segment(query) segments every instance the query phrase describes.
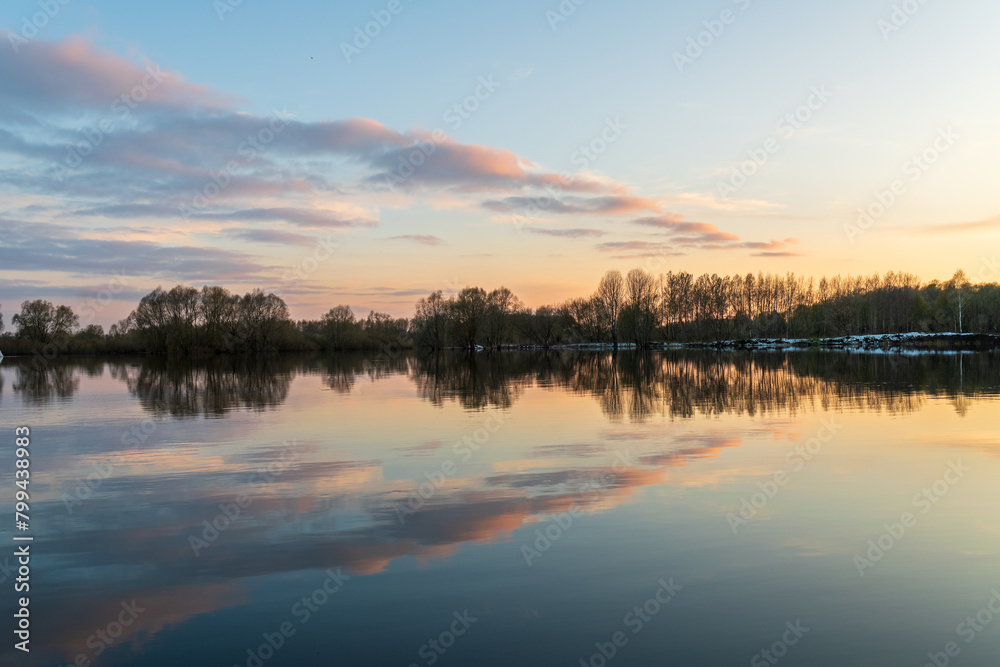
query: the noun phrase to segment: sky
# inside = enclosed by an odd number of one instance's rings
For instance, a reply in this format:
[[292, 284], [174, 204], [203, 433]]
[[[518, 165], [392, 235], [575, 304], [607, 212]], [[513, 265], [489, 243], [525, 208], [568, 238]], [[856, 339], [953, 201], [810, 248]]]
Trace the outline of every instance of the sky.
[[0, 300], [7, 323], [22, 300], [40, 298], [69, 305], [104, 327], [126, 315], [155, 286], [219, 284], [241, 293], [257, 287], [283, 296], [296, 319], [317, 317], [336, 304], [408, 317], [420, 296], [469, 286], [508, 287], [531, 308], [589, 294], [607, 269], [706, 273], [793, 272], [812, 276], [906, 271], [927, 280], [948, 278], [960, 267], [975, 281], [1000, 281], [995, 256], [1000, 230], [995, 159], [1000, 143], [1000, 4], [986, 0], [808, 3], [779, 0], [662, 1], [513, 0], [503, 3], [385, 0], [344, 3], [182, 0], [171, 4], [68, 0], [9, 0], [0, 11]]

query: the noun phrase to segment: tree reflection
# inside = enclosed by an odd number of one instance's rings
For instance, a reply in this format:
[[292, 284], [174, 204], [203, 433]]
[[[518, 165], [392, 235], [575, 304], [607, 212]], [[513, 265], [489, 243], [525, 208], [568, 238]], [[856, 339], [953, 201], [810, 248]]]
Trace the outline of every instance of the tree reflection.
[[527, 387], [535, 383], [539, 375], [552, 373], [551, 361], [561, 359], [560, 355], [547, 355], [543, 353], [496, 353], [472, 354], [464, 353], [440, 353], [416, 357], [411, 376], [416, 385], [420, 397], [439, 407], [449, 400], [458, 401], [463, 408], [475, 410], [491, 407], [510, 408]]
[[154, 415], [191, 416], [219, 416], [238, 409], [261, 411], [279, 406], [285, 401], [297, 363], [293, 359], [278, 357], [268, 357], [256, 359], [223, 358], [205, 362], [187, 362], [154, 358], [135, 364], [111, 364], [111, 375], [124, 382], [143, 407]]
[[1000, 386], [1000, 353], [908, 356], [827, 352], [770, 353], [687, 351], [541, 352], [401, 354], [267, 357], [258, 359], [222, 358], [201, 363], [151, 358], [107, 362], [95, 360], [58, 360], [40, 365], [24, 360], [14, 363], [12, 390], [31, 403], [70, 398], [78, 391], [81, 377], [100, 378], [106, 370], [136, 395], [144, 408], [155, 414], [220, 416], [237, 409], [266, 410], [285, 402], [294, 375], [317, 374], [325, 386], [340, 394], [350, 394], [361, 380], [376, 382], [394, 376], [409, 376], [421, 398], [439, 407], [452, 400], [465, 409], [511, 408], [529, 387], [560, 388], [594, 397], [609, 420], [640, 422], [656, 417], [687, 419], [695, 416], [796, 414], [803, 411], [844, 410], [906, 414], [919, 410], [930, 396], [945, 397], [963, 417], [978, 398], [997, 393]]
[[60, 362], [33, 364], [29, 362], [23, 362], [15, 365], [15, 378], [12, 384], [12, 388], [15, 394], [20, 394], [25, 402], [40, 405], [48, 403], [56, 399], [70, 399], [78, 389], [80, 383], [76, 364]]
[[595, 397], [609, 420], [641, 422], [658, 415], [680, 420], [698, 415], [716, 416], [726, 414], [756, 416], [821, 410], [858, 410], [906, 414], [920, 409], [929, 395], [950, 396], [961, 415], [970, 396], [997, 391], [1000, 366], [997, 354], [912, 356], [864, 355], [824, 352], [779, 354], [721, 353], [696, 351], [654, 352], [630, 351], [617, 353], [538, 353], [468, 355], [440, 354], [417, 357], [412, 376], [420, 396], [437, 405], [457, 399], [464, 408], [510, 407], [527, 387], [556, 385]]
[[335, 392], [345, 394], [350, 393], [359, 378], [376, 381], [398, 374], [409, 374], [410, 360], [408, 355], [382, 353], [375, 355], [353, 354], [341, 354], [326, 356], [318, 361], [324, 384]]

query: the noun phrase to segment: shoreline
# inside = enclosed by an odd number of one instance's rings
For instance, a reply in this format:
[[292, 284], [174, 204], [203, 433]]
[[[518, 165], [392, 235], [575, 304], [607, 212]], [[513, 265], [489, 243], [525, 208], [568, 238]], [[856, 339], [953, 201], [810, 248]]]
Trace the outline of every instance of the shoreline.
[[[1000, 350], [1000, 335], [973, 333], [924, 333], [910, 332], [899, 334], [878, 334], [805, 339], [787, 338], [767, 338], [737, 339], [721, 341], [657, 342], [641, 347], [633, 343], [619, 343], [617, 350], [625, 352], [644, 351], [681, 351], [686, 350], [772, 352], [812, 351], [835, 351], [892, 354], [953, 354], [963, 352], [986, 352]], [[363, 355], [382, 352], [379, 348], [350, 350], [311, 350], [283, 351], [264, 354], [217, 354], [205, 356], [176, 356], [131, 352], [62, 353], [57, 357], [68, 358], [123, 357], [202, 361], [217, 358], [258, 358], [302, 354], [330, 355], [334, 354]], [[475, 348], [459, 347], [448, 347], [437, 350], [425, 348], [406, 348], [401, 352], [456, 352], [479, 353], [484, 352], [545, 351], [613, 352], [616, 348], [609, 343], [570, 343], [549, 345], [509, 345], [487, 348], [478, 344]], [[34, 358], [35, 354], [14, 354], [0, 356], [0, 360]]]
[[[898, 334], [877, 334], [806, 339], [794, 338], [765, 338], [739, 339], [711, 342], [706, 341], [675, 343], [667, 342], [654, 343], [641, 349], [655, 351], [678, 350], [780, 351], [804, 351], [809, 350], [896, 353], [945, 353], [981, 351], [990, 351], [1000, 349], [1000, 336], [991, 334], [926, 333], [910, 332]], [[613, 345], [606, 343], [568, 344], [549, 346], [519, 346], [509, 349], [532, 350], [546, 350], [613, 351]], [[619, 350], [633, 351], [638, 348], [633, 342], [617, 346]]]

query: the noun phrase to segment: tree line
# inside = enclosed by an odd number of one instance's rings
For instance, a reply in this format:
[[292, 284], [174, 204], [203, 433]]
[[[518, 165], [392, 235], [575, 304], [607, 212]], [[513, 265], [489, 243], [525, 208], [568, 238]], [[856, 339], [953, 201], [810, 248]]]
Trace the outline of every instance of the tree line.
[[913, 332], [1000, 333], [1000, 284], [972, 284], [961, 270], [948, 281], [924, 283], [908, 273], [821, 278], [763, 273], [727, 276], [670, 272], [656, 276], [639, 268], [626, 273], [607, 271], [591, 295], [531, 310], [505, 286], [490, 291], [469, 286], [448, 297], [440, 290], [420, 299], [410, 320], [373, 311], [361, 319], [346, 305], [335, 306], [319, 319], [292, 321], [287, 305], [279, 296], [258, 289], [239, 296], [220, 286], [157, 288], [142, 298], [135, 311], [106, 331], [95, 323], [82, 328], [72, 308], [42, 300], [25, 301], [10, 321], [17, 331], [6, 333], [1, 312], [0, 331], [5, 354], [42, 353], [147, 353], [173, 355], [251, 354], [290, 351], [393, 349], [406, 347], [488, 349], [522, 346], [547, 348], [560, 345], [593, 343], [644, 348], [663, 342], [707, 342], [759, 338], [808, 338]]
[[5, 334], [4, 318], [0, 312], [0, 339], [6, 355], [35, 353], [44, 358], [52, 358], [60, 354], [159, 354], [173, 356], [209, 356], [219, 354], [254, 354], [299, 351], [383, 349], [387, 345], [409, 345], [408, 321], [372, 311], [366, 319], [358, 320], [347, 306], [334, 307], [320, 321], [292, 321], [286, 302], [275, 294], [256, 289], [241, 296], [219, 286], [206, 286], [201, 289], [179, 285], [168, 290], [158, 287], [143, 297], [128, 317], [112, 325], [106, 334], [101, 325], [79, 326], [79, 318], [70, 307], [43, 300], [25, 301], [10, 321], [17, 331]]
[[451, 298], [438, 291], [419, 301], [409, 331], [418, 345], [435, 348], [480, 346], [488, 348], [511, 344], [550, 347], [562, 344], [604, 343], [616, 347], [622, 344], [643, 348], [662, 342], [712, 342], [759, 338], [815, 338], [854, 335], [917, 332], [1000, 333], [1000, 284], [972, 284], [961, 270], [948, 281], [923, 284], [912, 274], [891, 272], [881, 275], [821, 278], [763, 273], [727, 276], [670, 272], [657, 276], [638, 268], [624, 275], [617, 271], [606, 272], [592, 295], [530, 310], [504, 288], [488, 293], [477, 287], [467, 287]]

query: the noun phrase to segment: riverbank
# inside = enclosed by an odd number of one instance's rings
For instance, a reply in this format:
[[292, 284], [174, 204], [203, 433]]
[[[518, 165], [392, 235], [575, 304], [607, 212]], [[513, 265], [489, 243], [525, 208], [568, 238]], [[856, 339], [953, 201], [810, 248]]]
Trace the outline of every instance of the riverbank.
[[[693, 349], [698, 350], [791, 351], [812, 349], [821, 350], [894, 353], [943, 353], [1000, 350], [1000, 336], [991, 334], [925, 333], [911, 332], [907, 333], [800, 339], [788, 338], [764, 338], [687, 342], [655, 342], [644, 348], [652, 351]], [[614, 347], [611, 343], [573, 343], [546, 346], [538, 345], [505, 345], [498, 348], [488, 348], [478, 345], [473, 349], [462, 347], [448, 347], [443, 350], [472, 352], [525, 351], [613, 351]], [[373, 348], [368, 350], [338, 351], [313, 349], [253, 354], [202, 354], [173, 356], [167, 355], [162, 358], [194, 360], [203, 360], [221, 357], [245, 358], [250, 357], [271, 357], [282, 354], [322, 353], [330, 354], [359, 353], [386, 353], [384, 349]], [[142, 356], [163, 356], [135, 350], [116, 352], [74, 350], [57, 355], [61, 357]], [[19, 353], [7, 354], [0, 358], [14, 359], [37, 356], [33, 352]], [[638, 349], [634, 343], [619, 343], [619, 351], [632, 351]], [[392, 356], [396, 356], [405, 349], [394, 350]]]
[[[1000, 336], [989, 334], [931, 333], [909, 332], [905, 333], [800, 339], [786, 338], [763, 338], [675, 343], [661, 342], [651, 344], [648, 349], [655, 350], [706, 349], [763, 351], [788, 351], [812, 349], [869, 352], [889, 352], [894, 353], [984, 351], [1000, 349]], [[540, 346], [521, 346], [517, 349], [540, 350], [544, 349], [594, 351], [612, 351], [613, 345], [605, 343], [595, 344], [571, 344], [551, 346], [547, 349]], [[618, 345], [620, 350], [635, 350], [636, 344], [623, 343]]]
[[757, 339], [724, 341], [720, 343], [703, 343], [696, 346], [729, 349], [764, 350], [824, 349], [833, 350], [863, 351], [905, 352], [920, 351], [927, 352], [976, 351], [1000, 349], [1000, 336], [987, 334], [931, 333], [908, 332], [910, 333], [852, 336], [812, 339]]

